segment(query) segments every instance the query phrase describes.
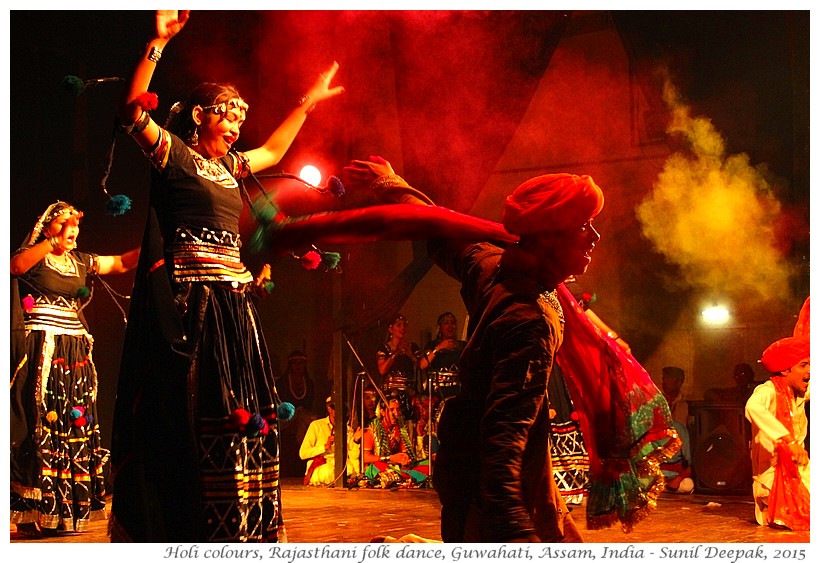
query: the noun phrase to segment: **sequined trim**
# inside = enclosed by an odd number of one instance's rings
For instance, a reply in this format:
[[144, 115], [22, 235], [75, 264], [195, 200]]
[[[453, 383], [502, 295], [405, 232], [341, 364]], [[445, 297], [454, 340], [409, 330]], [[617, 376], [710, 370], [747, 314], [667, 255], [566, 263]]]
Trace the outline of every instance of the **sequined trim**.
[[216, 231], [204, 228], [180, 227], [177, 231], [176, 240], [173, 247], [174, 282], [227, 282], [236, 286], [253, 282], [253, 277], [242, 262], [239, 251], [240, 245], [239, 235], [226, 231]]
[[24, 318], [26, 331], [42, 330], [60, 334], [79, 335], [87, 334], [86, 330], [78, 316], [78, 304], [61, 297], [54, 299], [50, 299], [44, 296], [38, 296], [31, 311], [26, 311]]
[[238, 188], [238, 183], [234, 177], [218, 159], [205, 159], [190, 147], [187, 147], [192, 157], [196, 169], [197, 175], [218, 185], [223, 188], [230, 189]]
[[539, 304], [544, 312], [546, 313], [545, 307], [549, 307], [557, 313], [561, 324], [563, 327], [565, 320], [563, 309], [558, 299], [556, 289], [539, 294], [538, 300]]

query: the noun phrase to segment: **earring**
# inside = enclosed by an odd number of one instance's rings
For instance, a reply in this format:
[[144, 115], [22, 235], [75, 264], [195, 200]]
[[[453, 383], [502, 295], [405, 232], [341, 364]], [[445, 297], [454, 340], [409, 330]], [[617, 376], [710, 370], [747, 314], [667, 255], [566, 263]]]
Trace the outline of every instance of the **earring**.
[[193, 146], [197, 146], [199, 141], [198, 136], [198, 126], [196, 126], [194, 130], [189, 139], [190, 144]]

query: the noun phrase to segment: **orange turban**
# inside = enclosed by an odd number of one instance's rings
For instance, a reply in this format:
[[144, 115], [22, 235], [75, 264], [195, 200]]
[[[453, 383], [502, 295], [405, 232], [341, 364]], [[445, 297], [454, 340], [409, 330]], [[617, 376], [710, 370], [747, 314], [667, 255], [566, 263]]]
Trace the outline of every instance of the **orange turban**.
[[543, 175], [527, 180], [506, 198], [502, 221], [505, 228], [510, 233], [519, 235], [548, 230], [567, 230], [581, 227], [600, 212], [603, 206], [604, 200], [602, 191], [589, 176], [562, 173]]
[[801, 337], [789, 337], [778, 340], [769, 346], [764, 352], [760, 361], [769, 372], [776, 373], [781, 372], [789, 369], [810, 356], [810, 342], [809, 338], [800, 336]]

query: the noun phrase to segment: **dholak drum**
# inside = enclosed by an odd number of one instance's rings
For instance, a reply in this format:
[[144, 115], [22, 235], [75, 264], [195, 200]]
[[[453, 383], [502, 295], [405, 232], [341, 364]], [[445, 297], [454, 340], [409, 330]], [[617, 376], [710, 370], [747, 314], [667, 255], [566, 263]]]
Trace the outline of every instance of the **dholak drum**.
[[436, 373], [432, 381], [434, 390], [439, 394], [441, 398], [445, 399], [459, 394], [460, 390], [460, 380], [457, 372], [442, 370]]

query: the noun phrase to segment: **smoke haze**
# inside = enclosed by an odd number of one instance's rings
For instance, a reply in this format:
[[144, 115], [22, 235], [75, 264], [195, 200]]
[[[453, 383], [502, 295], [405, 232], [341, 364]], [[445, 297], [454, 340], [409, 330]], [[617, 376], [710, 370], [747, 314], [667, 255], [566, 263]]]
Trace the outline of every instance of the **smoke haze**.
[[672, 117], [668, 132], [683, 139], [685, 144], [668, 159], [650, 194], [636, 210], [643, 233], [666, 259], [679, 267], [680, 277], [671, 283], [679, 288], [714, 291], [737, 296], [753, 293], [765, 301], [784, 293], [792, 270], [778, 241], [777, 227], [782, 218], [781, 206], [764, 174], [765, 168], [752, 166], [746, 153], [727, 155], [724, 139], [707, 117], [691, 117], [690, 108], [680, 102], [673, 86], [667, 81], [663, 97], [671, 110]]

